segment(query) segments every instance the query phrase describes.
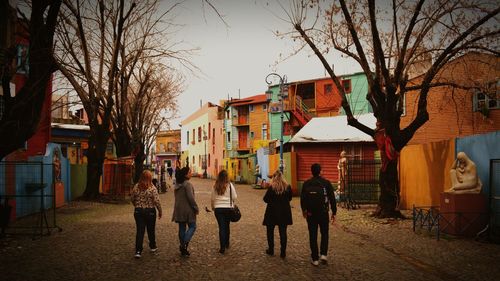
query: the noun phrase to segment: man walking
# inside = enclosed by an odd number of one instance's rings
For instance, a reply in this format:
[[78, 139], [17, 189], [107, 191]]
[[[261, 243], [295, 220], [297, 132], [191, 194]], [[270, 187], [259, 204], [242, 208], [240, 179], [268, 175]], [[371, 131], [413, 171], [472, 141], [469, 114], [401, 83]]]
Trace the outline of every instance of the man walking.
[[[331, 208], [332, 214], [330, 219], [333, 225], [337, 211], [333, 188], [329, 181], [320, 176], [321, 170], [321, 166], [316, 163], [311, 166], [311, 170], [313, 177], [306, 181], [303, 185], [301, 195], [301, 206], [304, 218], [307, 219], [309, 234], [309, 239], [312, 259], [311, 263], [315, 266], [319, 266], [319, 260], [323, 263], [327, 264], [327, 256], [329, 237], [329, 209]], [[318, 254], [318, 246], [317, 242], [318, 230], [318, 225], [320, 230], [321, 236], [320, 251]]]

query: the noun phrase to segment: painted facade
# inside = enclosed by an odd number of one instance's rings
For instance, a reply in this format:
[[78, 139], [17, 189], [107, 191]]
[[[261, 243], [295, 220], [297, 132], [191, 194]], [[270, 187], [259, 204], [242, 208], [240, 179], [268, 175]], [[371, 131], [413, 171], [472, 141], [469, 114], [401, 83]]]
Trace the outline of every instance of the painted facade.
[[221, 118], [222, 107], [209, 102], [204, 105], [197, 111], [181, 122], [181, 145], [182, 153], [181, 157], [182, 161], [181, 166], [189, 165], [194, 175], [202, 176], [206, 169], [207, 177], [212, 178], [216, 177], [223, 159], [223, 139], [222, 134], [223, 121]]
[[258, 149], [264, 146], [268, 146], [270, 134], [269, 118], [268, 111], [268, 102], [265, 94], [261, 94], [241, 99], [237, 99], [226, 101], [225, 108], [224, 135], [225, 133], [226, 150], [223, 167], [227, 170], [231, 180], [254, 183], [253, 171], [255, 170], [255, 154]]
[[177, 167], [176, 165], [178, 158], [180, 161], [181, 143], [181, 130], [169, 130], [158, 132], [156, 136], [155, 155], [155, 172], [162, 183], [168, 177], [167, 172], [169, 167], [176, 171]]
[[[500, 69], [498, 67], [500, 58], [490, 55], [475, 53], [470, 53], [448, 63], [436, 77], [436, 81], [452, 83], [458, 82], [462, 85], [471, 86], [470, 90], [459, 89], [446, 86], [431, 88], [428, 95], [427, 104], [427, 109], [429, 113], [429, 119], [415, 134], [408, 144], [419, 144], [444, 140], [452, 138], [486, 133], [500, 130], [500, 98], [498, 90], [499, 86]], [[404, 114], [401, 118], [401, 128], [408, 126], [416, 116], [419, 94], [418, 90], [406, 93], [405, 101]], [[423, 77], [415, 77], [415, 82], [419, 82]], [[408, 86], [412, 85], [411, 80]]]

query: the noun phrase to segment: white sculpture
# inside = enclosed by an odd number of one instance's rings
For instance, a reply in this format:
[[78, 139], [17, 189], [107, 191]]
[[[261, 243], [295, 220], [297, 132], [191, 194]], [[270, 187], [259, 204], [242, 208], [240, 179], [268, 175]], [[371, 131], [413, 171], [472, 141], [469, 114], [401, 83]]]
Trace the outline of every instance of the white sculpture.
[[482, 184], [477, 174], [477, 169], [475, 163], [463, 152], [459, 152], [455, 161], [450, 171], [451, 188], [445, 192], [461, 194], [462, 193], [481, 193]]

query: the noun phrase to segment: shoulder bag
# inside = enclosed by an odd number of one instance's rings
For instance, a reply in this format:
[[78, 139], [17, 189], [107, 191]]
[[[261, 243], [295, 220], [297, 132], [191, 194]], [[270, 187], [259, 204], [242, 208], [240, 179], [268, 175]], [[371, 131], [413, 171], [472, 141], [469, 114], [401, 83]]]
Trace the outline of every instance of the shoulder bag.
[[231, 206], [230, 211], [230, 221], [233, 222], [238, 222], [241, 218], [241, 213], [237, 205], [235, 204], [234, 203], [232, 199], [232, 183], [230, 183], [230, 202]]

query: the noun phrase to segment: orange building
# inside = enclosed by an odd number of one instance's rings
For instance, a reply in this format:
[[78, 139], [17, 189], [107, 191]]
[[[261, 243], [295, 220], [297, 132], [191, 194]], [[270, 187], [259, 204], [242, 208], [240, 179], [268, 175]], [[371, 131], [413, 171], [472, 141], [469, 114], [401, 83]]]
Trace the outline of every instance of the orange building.
[[[500, 72], [500, 59], [496, 56], [478, 53], [469, 53], [448, 63], [438, 74], [433, 82], [444, 82], [462, 85], [470, 89], [460, 89], [446, 86], [431, 88], [427, 98], [427, 109], [429, 113], [429, 119], [415, 134], [409, 144], [419, 144], [445, 140], [453, 138], [485, 133], [500, 130], [500, 97], [498, 92]], [[418, 91], [407, 92], [405, 103], [405, 112], [401, 119], [401, 128], [408, 126], [417, 114], [417, 107], [419, 95]], [[413, 79], [409, 84], [418, 84], [423, 79], [423, 75]]]
[[232, 126], [236, 127], [237, 139], [233, 146], [233, 150], [237, 150], [239, 154], [255, 153], [257, 147], [254, 147], [254, 142], [258, 140], [269, 140], [269, 135], [268, 104], [265, 93], [260, 95], [253, 96], [246, 98], [231, 101], [227, 104], [234, 108], [237, 114], [232, 117]]

